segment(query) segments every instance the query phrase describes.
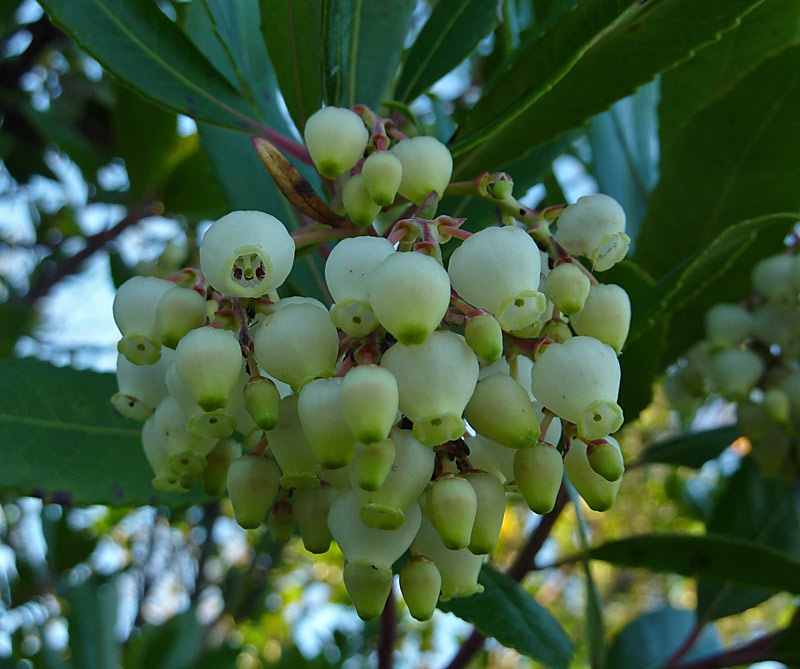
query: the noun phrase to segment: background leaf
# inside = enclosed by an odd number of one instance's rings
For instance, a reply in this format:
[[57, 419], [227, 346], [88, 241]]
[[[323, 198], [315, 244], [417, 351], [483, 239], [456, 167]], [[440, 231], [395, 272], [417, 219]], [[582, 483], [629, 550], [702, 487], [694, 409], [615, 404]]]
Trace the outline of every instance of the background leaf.
[[681, 465], [697, 469], [706, 463], [722, 454], [740, 435], [738, 428], [734, 425], [691, 433], [684, 434], [654, 442], [642, 453], [641, 462], [646, 463], [657, 463]]
[[0, 451], [4, 464], [0, 487], [13, 490], [21, 495], [33, 494], [62, 504], [73, 505], [106, 504], [113, 507], [152, 504], [165, 504], [179, 509], [205, 498], [198, 489], [184, 495], [158, 493], [149, 486], [153, 475], [142, 450], [140, 434], [142, 424], [117, 416], [109, 400], [116, 391], [115, 375], [55, 367], [41, 361], [27, 358], [0, 361], [0, 375], [13, 381], [0, 387]]
[[484, 587], [484, 592], [463, 598], [440, 601], [438, 606], [441, 610], [454, 613], [459, 617], [472, 623], [486, 636], [494, 637], [502, 644], [555, 669], [569, 666], [573, 650], [571, 640], [549, 612], [515, 581], [485, 563], [479, 575], [479, 581]]
[[120, 661], [120, 647], [115, 638], [115, 627], [117, 619], [118, 596], [115, 584], [101, 577], [92, 577], [79, 585], [69, 588], [66, 595], [68, 607], [67, 619], [69, 630], [69, 638], [72, 660], [82, 669], [105, 669], [118, 666]]
[[712, 0], [664, 0], [642, 4], [619, 1], [581, 2], [520, 55], [494, 86], [489, 87], [459, 129], [453, 151], [458, 156], [456, 174], [460, 178], [503, 164], [519, 156], [523, 150], [532, 148], [578, 125], [636, 89], [736, 24], [739, 17], [757, 4], [759, 0], [737, 0], [721, 4]]
[[592, 558], [606, 561], [620, 566], [639, 567], [657, 571], [671, 572], [691, 577], [705, 577], [710, 580], [731, 582], [744, 585], [767, 588], [774, 591], [785, 591], [800, 595], [800, 561], [756, 542], [715, 535], [696, 535], [663, 533], [637, 536], [604, 544], [591, 549], [589, 553]]
[[189, 41], [184, 33], [154, 3], [135, 0], [89, 0], [79, 3], [68, 0], [43, 0], [42, 4], [54, 22], [61, 27], [108, 70], [147, 97], [185, 115], [214, 124], [236, 129], [250, 128], [254, 122], [252, 110], [242, 100], [238, 93]]
[[[741, 461], [739, 469], [724, 482], [722, 494], [717, 497], [712, 511], [706, 522], [707, 532], [754, 541], [800, 559], [800, 511], [795, 491], [775, 479], [768, 479], [763, 476], [752, 458], [745, 458]], [[697, 613], [702, 619], [711, 620], [738, 613], [758, 604], [772, 595], [771, 591], [734, 587], [700, 579], [697, 588]]]
[[[618, 633], [611, 646], [607, 658], [608, 666], [617, 669], [657, 669], [663, 666], [665, 661], [679, 648], [682, 642], [692, 631], [697, 617], [693, 611], [665, 607], [644, 614], [634, 620]], [[713, 625], [707, 625], [703, 630], [688, 652], [682, 657], [682, 662], [689, 662], [720, 651], [723, 648], [716, 629]]]
[[495, 28], [499, 20], [497, 3], [484, 0], [441, 0], [434, 5], [431, 14], [407, 54], [395, 91], [395, 97], [402, 102], [411, 102], [446, 74], [452, 70], [473, 51], [480, 41]]

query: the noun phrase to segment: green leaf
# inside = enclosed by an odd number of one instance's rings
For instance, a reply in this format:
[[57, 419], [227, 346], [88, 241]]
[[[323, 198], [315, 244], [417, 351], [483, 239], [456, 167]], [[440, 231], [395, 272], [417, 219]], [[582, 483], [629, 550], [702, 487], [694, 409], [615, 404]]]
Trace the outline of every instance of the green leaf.
[[[701, 311], [700, 318], [695, 321], [682, 317], [678, 319], [682, 327], [670, 331], [670, 344], [673, 350], [681, 351], [701, 336], [702, 316], [708, 307], [729, 297], [736, 302], [750, 292], [750, 269], [766, 252], [777, 252], [783, 244], [783, 240], [800, 216], [790, 213], [780, 213], [742, 221], [725, 229], [705, 247], [693, 253], [660, 279], [647, 294], [633, 302], [630, 343], [661, 321], [690, 306]], [[636, 259], [640, 265], [648, 259], [637, 254]]]
[[161, 625], [146, 625], [126, 646], [123, 666], [129, 669], [169, 669], [193, 666], [193, 662], [198, 658], [202, 648], [204, 630], [197, 619], [197, 611], [192, 608], [171, 618]]
[[465, 598], [459, 598], [439, 602], [439, 609], [452, 613], [476, 626], [485, 636], [494, 637], [502, 644], [555, 669], [569, 666], [573, 651], [572, 642], [551, 614], [514, 580], [485, 563], [480, 572], [479, 581], [484, 587], [484, 592]]
[[496, 167], [582, 123], [587, 119], [633, 91], [733, 26], [759, 0], [737, 0], [720, 4], [715, 0], [653, 0], [643, 3], [620, 0], [588, 0], [578, 4], [537, 40], [522, 50], [508, 69], [483, 95], [459, 129], [453, 149], [458, 158], [456, 172], [458, 178]]
[[284, 100], [296, 127], [302, 132], [308, 117], [322, 106], [324, 94], [323, 54], [325, 49], [323, 30], [323, 4], [317, 0], [260, 0], [262, 21], [261, 29]]
[[[211, 168], [208, 158], [201, 149], [198, 135], [194, 134], [182, 139], [181, 143], [187, 145], [181, 152], [183, 156], [165, 179], [159, 193], [159, 198], [164, 205], [165, 211], [173, 215], [185, 217], [192, 221], [217, 218], [227, 211], [226, 203], [219, 189], [218, 182], [212, 175]], [[247, 137], [237, 133], [230, 133], [240, 137]]]
[[653, 571], [677, 573], [689, 577], [702, 577], [713, 580], [800, 594], [800, 561], [756, 542], [709, 534], [703, 535], [673, 534], [666, 533], [637, 536], [604, 544], [589, 550], [590, 557], [622, 566], [645, 568]]
[[[697, 619], [694, 611], [665, 607], [644, 614], [634, 620], [619, 632], [612, 644], [607, 657], [608, 666], [617, 669], [660, 669], [667, 659], [678, 649], [683, 641], [693, 630]], [[713, 625], [707, 625], [693, 643], [691, 648], [682, 658], [682, 662], [688, 662], [720, 651], [723, 647], [716, 629]]]
[[765, 654], [767, 658], [775, 661], [784, 663], [787, 667], [792, 667], [800, 665], [800, 619], [794, 618], [790, 625], [777, 635]]
[[42, 4], [54, 22], [62, 28], [109, 71], [143, 95], [173, 110], [199, 120], [235, 129], [254, 126], [253, 112], [239, 94], [199, 51], [175, 23], [169, 20], [155, 3], [132, 0], [88, 0], [78, 3], [71, 0], [43, 0]]
[[349, 107], [354, 105], [354, 83], [351, 79], [350, 64], [352, 51], [358, 48], [358, 35], [361, 6], [364, 0], [326, 0], [323, 4], [323, 40], [325, 47], [323, 54], [323, 72], [325, 79], [325, 103], [331, 105], [345, 105]]
[[412, 14], [417, 4], [415, 0], [383, 0], [379, 2], [362, 0], [357, 43], [351, 54], [350, 68], [352, 73], [350, 90], [354, 90], [354, 103], [361, 103], [375, 109], [386, 97], [397, 70], [411, 23]]
[[93, 577], [79, 585], [69, 588], [66, 595], [67, 606], [67, 616], [71, 657], [81, 669], [106, 669], [120, 665], [120, 647], [115, 638], [118, 602], [117, 589], [113, 582], [97, 577]]
[[697, 469], [703, 466], [707, 462], [721, 455], [740, 435], [738, 428], [733, 425], [692, 433], [685, 434], [655, 442], [646, 448], [641, 458], [642, 463], [657, 463], [681, 465]]
[[[800, 559], [800, 510], [792, 490], [776, 480], [765, 478], [751, 458], [744, 458], [739, 468], [724, 484], [724, 490], [717, 498], [711, 514], [706, 523], [707, 531], [716, 534], [755, 541]], [[760, 603], [773, 594], [769, 591], [747, 588], [739, 588], [701, 580], [697, 584], [697, 613], [702, 619], [711, 620], [739, 613]]]
[[768, 56], [786, 47], [796, 36], [800, 27], [800, 0], [770, 0], [759, 5], [751, 12], [743, 17], [739, 26], [723, 35], [719, 41], [700, 50], [689, 60], [663, 74], [660, 87], [659, 130], [663, 154], [696, 112], [721, 98], [744, 76], [756, 67]]
[[483, 0], [440, 0], [434, 7], [428, 19], [408, 52], [395, 92], [395, 97], [400, 101], [411, 102], [442, 77], [453, 69], [472, 52], [485, 35], [489, 34], [499, 22], [496, 3]]
[[674, 140], [661, 160], [661, 178], [651, 197], [648, 215], [644, 222], [634, 258], [656, 276], [664, 274], [685, 258], [713, 241], [727, 227], [744, 219], [759, 217], [776, 212], [797, 211], [800, 207], [800, 135], [797, 131], [797, 110], [800, 105], [800, 45], [795, 45], [766, 60], [725, 95], [697, 113]]
[[38, 360], [27, 358], [0, 360], [0, 376], [10, 381], [0, 387], [0, 455], [4, 464], [3, 488], [12, 490], [21, 495], [36, 495], [55, 502], [70, 505], [106, 504], [114, 507], [151, 504], [165, 504], [176, 508], [188, 506], [205, 498], [198, 490], [183, 495], [157, 493], [149, 486], [153, 475], [142, 449], [140, 436], [141, 424], [120, 417], [113, 409], [109, 399], [117, 391], [114, 375], [56, 367]]
[[55, 505], [45, 505], [42, 514], [42, 532], [47, 545], [46, 557], [52, 573], [60, 575], [84, 561], [91, 555], [97, 543], [97, 538], [83, 530], [74, 530], [69, 527], [66, 510]]

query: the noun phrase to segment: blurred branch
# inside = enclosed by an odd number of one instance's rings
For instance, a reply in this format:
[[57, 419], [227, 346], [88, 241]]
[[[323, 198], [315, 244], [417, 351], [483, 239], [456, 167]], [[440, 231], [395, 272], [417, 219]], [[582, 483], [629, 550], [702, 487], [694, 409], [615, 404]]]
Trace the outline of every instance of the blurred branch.
[[392, 588], [389, 593], [383, 612], [380, 619], [380, 627], [377, 651], [378, 655], [378, 669], [392, 669], [393, 663], [393, 652], [396, 640], [397, 622], [397, 618], [394, 594]]
[[204, 505], [204, 513], [201, 524], [206, 533], [197, 562], [197, 573], [195, 579], [194, 588], [190, 598], [192, 605], [196, 603], [206, 584], [205, 571], [205, 566], [208, 559], [214, 546], [213, 535], [213, 529], [221, 509], [219, 500], [212, 500]]

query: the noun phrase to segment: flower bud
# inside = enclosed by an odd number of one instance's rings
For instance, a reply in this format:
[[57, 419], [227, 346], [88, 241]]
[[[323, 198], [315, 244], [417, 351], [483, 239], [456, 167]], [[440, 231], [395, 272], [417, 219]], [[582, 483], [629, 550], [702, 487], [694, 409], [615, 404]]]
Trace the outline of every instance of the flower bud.
[[752, 282], [755, 289], [765, 297], [769, 299], [778, 297], [783, 293], [792, 292], [796, 293], [797, 291], [794, 285], [795, 257], [788, 254], [781, 253], [760, 260], [755, 266], [752, 273]]
[[619, 363], [612, 348], [594, 338], [585, 336], [571, 338], [563, 344], [550, 344], [534, 365], [531, 375], [533, 393], [547, 408], [562, 418], [576, 424], [580, 435], [587, 439], [597, 439], [618, 430], [623, 421], [622, 409], [615, 403], [619, 393], [620, 373]]
[[393, 440], [388, 438], [382, 441], [368, 444], [357, 442], [351, 466], [354, 485], [366, 491], [375, 491], [382, 487], [393, 466], [395, 458], [395, 446]]
[[623, 474], [625, 470], [623, 457], [617, 440], [612, 437], [607, 437], [598, 443], [594, 443], [591, 448], [587, 447], [587, 457], [591, 468], [605, 479], [612, 482], [618, 480]]
[[365, 525], [378, 529], [388, 530], [395, 529], [404, 523], [404, 511], [415, 502], [425, 490], [433, 473], [435, 456], [434, 452], [414, 438], [411, 431], [393, 428], [391, 434], [395, 447], [395, 459], [391, 470], [383, 484], [378, 490], [368, 491], [358, 488], [353, 468], [350, 469], [351, 480], [362, 507], [359, 516]]
[[525, 389], [516, 381], [507, 374], [497, 373], [478, 381], [472, 396], [465, 409], [465, 417], [475, 431], [492, 440], [510, 448], [527, 448], [535, 443], [540, 433], [540, 427], [536, 410]]
[[206, 326], [191, 331], [181, 340], [176, 350], [174, 364], [179, 378], [198, 404], [207, 412], [227, 406], [228, 397], [242, 370], [243, 360], [239, 343], [234, 335], [228, 331]]
[[540, 255], [536, 244], [524, 230], [515, 226], [486, 228], [472, 235], [451, 255], [448, 271], [452, 285], [459, 295], [470, 304], [494, 314], [504, 331], [521, 329], [535, 322], [546, 308], [545, 295], [538, 291], [540, 271]]
[[363, 177], [365, 186], [373, 201], [381, 207], [392, 205], [397, 194], [402, 180], [403, 170], [401, 161], [393, 153], [386, 151], [378, 151], [368, 156], [364, 162], [361, 173]]
[[273, 505], [268, 518], [268, 525], [273, 541], [278, 544], [285, 544], [291, 539], [295, 525], [294, 507], [288, 500], [279, 499]]
[[206, 466], [202, 473], [203, 489], [205, 493], [211, 496], [220, 496], [225, 492], [227, 484], [227, 474], [230, 463], [242, 457], [242, 449], [240, 444], [233, 439], [228, 438], [220, 440], [217, 444], [206, 456]]
[[348, 216], [355, 225], [359, 227], [366, 227], [371, 225], [381, 210], [381, 206], [373, 201], [365, 185], [363, 175], [359, 174], [351, 177], [344, 186], [342, 193], [342, 203]]
[[447, 273], [438, 261], [430, 256], [414, 252], [389, 254], [369, 275], [369, 301], [375, 314], [382, 325], [403, 344], [421, 344], [438, 327], [446, 313], [450, 302], [450, 281]]
[[343, 416], [341, 398], [341, 390], [343, 379], [339, 377], [332, 377], [313, 381], [304, 386], [299, 396], [298, 411], [301, 424], [311, 450], [324, 468], [335, 469], [349, 464], [353, 456], [353, 451], [356, 440]]
[[545, 294], [562, 313], [567, 315], [579, 312], [583, 308], [591, 287], [589, 278], [577, 263], [565, 262], [555, 266], [548, 276], [544, 288]]
[[627, 253], [630, 239], [625, 233], [625, 213], [621, 206], [611, 197], [601, 194], [582, 197], [575, 203], [565, 208], [558, 219], [556, 241], [569, 253], [589, 258], [595, 271], [605, 271], [624, 258]]
[[384, 566], [361, 562], [350, 562], [345, 565], [343, 575], [344, 584], [360, 618], [365, 621], [373, 620], [381, 615], [391, 590], [393, 578], [391, 568]]
[[571, 317], [571, 322], [576, 334], [590, 336], [610, 346], [619, 354], [627, 338], [629, 330], [631, 317], [631, 308], [630, 299], [627, 293], [622, 287], [612, 284], [594, 284], [591, 288], [582, 310]]
[[460, 476], [448, 475], [435, 481], [428, 491], [426, 511], [428, 516], [439, 534], [445, 546], [450, 549], [454, 550], [466, 547], [470, 542], [471, 535], [477, 509], [477, 496], [475, 490], [466, 479]]
[[282, 399], [280, 403], [277, 426], [269, 433], [269, 446], [282, 472], [280, 483], [285, 488], [312, 489], [320, 486], [316, 473], [319, 468], [319, 462], [310, 448], [300, 421], [298, 410], [298, 398], [295, 394]]
[[315, 378], [332, 376], [338, 352], [338, 334], [326, 310], [309, 303], [288, 304], [276, 311], [265, 325], [254, 334], [256, 357], [260, 366], [269, 374], [279, 380], [287, 383], [297, 392], [308, 382]]
[[784, 391], [779, 388], [771, 388], [764, 393], [763, 405], [772, 420], [780, 424], [788, 424], [791, 412], [791, 404], [788, 396]]
[[147, 365], [156, 362], [161, 354], [161, 346], [156, 319], [156, 308], [164, 293], [175, 287], [175, 283], [154, 277], [134, 276], [123, 283], [116, 292], [112, 308], [114, 319], [123, 337], [118, 344], [118, 352], [125, 356], [132, 364]]
[[706, 313], [704, 322], [706, 335], [712, 347], [720, 349], [736, 347], [749, 337], [753, 329], [753, 320], [751, 314], [745, 309], [738, 305], [721, 303], [714, 306]]
[[165, 381], [165, 374], [173, 359], [172, 351], [164, 350], [158, 361], [149, 365], [135, 365], [122, 355], [118, 355], [116, 376], [119, 392], [113, 396], [111, 401], [114, 406], [122, 415], [135, 420], [143, 421], [150, 417], [155, 409], [168, 393]]
[[243, 297], [259, 297], [280, 286], [286, 279], [294, 263], [295, 244], [285, 227], [278, 219], [266, 213], [255, 211], [234, 211], [217, 220], [206, 232], [199, 249], [201, 269], [209, 284], [217, 290], [227, 295]]
[[764, 371], [764, 363], [757, 353], [748, 349], [729, 349], [719, 353], [713, 358], [711, 373], [713, 382], [722, 396], [731, 401], [741, 401], [747, 399]]
[[487, 472], [479, 471], [472, 471], [465, 474], [466, 479], [475, 491], [477, 499], [477, 509], [468, 547], [471, 553], [478, 555], [491, 553], [497, 545], [506, 507], [506, 499], [505, 490], [500, 480], [495, 476]]
[[527, 449], [517, 451], [514, 458], [514, 468], [515, 482], [531, 510], [539, 514], [549, 513], [553, 509], [562, 480], [564, 471], [562, 455], [555, 447], [547, 443], [541, 442]]
[[206, 302], [196, 290], [175, 286], [164, 293], [158, 303], [156, 310], [156, 323], [161, 343], [171, 349], [175, 349], [182, 337], [190, 331], [206, 324]]
[[[570, 443], [569, 449], [564, 458], [564, 469], [569, 480], [590, 508], [596, 511], [604, 511], [609, 509], [614, 503], [622, 478], [612, 482], [606, 479], [591, 468], [587, 456], [587, 445], [575, 437]], [[609, 441], [614, 438], [604, 437]]]
[[260, 376], [250, 377], [245, 386], [243, 393], [244, 404], [247, 412], [259, 428], [266, 431], [273, 429], [277, 425], [280, 399], [280, 392], [272, 379]]
[[339, 491], [333, 487], [319, 487], [315, 489], [304, 489], [298, 490], [295, 496], [294, 505], [295, 516], [299, 532], [306, 550], [312, 553], [318, 554], [326, 552], [329, 548], [332, 539], [327, 520], [332, 503]]
[[474, 318], [470, 318], [465, 328], [465, 339], [476, 355], [488, 363], [495, 362], [503, 355], [503, 334], [499, 322], [490, 314], [483, 314]]
[[410, 557], [400, 570], [399, 581], [402, 595], [412, 617], [420, 621], [427, 621], [433, 616], [439, 597], [442, 579], [436, 564], [430, 558], [420, 555]]
[[367, 444], [383, 441], [387, 437], [392, 426], [396, 420], [399, 398], [398, 382], [388, 369], [375, 365], [360, 365], [349, 370], [345, 376], [341, 388], [341, 406], [345, 421], [358, 441]]
[[414, 436], [427, 445], [436, 445], [461, 437], [465, 430], [462, 413], [474, 390], [478, 375], [479, 366], [474, 354], [462, 336], [448, 331], [436, 331], [422, 345], [410, 346], [397, 342], [383, 354], [382, 365], [392, 372], [397, 380], [399, 391], [399, 408], [414, 424]]
[[230, 463], [227, 476], [227, 487], [237, 524], [246, 529], [254, 529], [260, 526], [265, 519], [279, 488], [280, 471], [275, 462], [265, 456], [245, 456]]
[[428, 518], [423, 516], [419, 531], [412, 544], [411, 549], [412, 555], [424, 555], [435, 563], [440, 573], [441, 579], [441, 599], [445, 600], [458, 597], [465, 597], [483, 591], [483, 586], [476, 582], [485, 556], [475, 555], [465, 548], [457, 550], [452, 550], [445, 547], [438, 533]]
[[362, 156], [369, 139], [369, 134], [361, 118], [349, 109], [330, 106], [318, 110], [308, 118], [304, 131], [305, 142], [314, 164], [321, 175], [329, 179], [333, 179], [354, 167]]
[[399, 160], [402, 166], [402, 175], [399, 191], [401, 195], [416, 204], [421, 204], [431, 191], [435, 191], [440, 199], [450, 180], [453, 168], [453, 162], [449, 149], [441, 142], [435, 138], [427, 136], [420, 136], [402, 140], [392, 147], [391, 151]]

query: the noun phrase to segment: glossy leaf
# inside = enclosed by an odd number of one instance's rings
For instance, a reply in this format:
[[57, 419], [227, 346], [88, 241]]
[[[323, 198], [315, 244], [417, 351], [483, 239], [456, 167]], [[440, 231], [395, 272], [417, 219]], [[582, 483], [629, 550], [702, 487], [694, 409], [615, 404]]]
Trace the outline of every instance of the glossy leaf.
[[114, 375], [56, 367], [34, 359], [6, 359], [0, 363], [0, 376], [13, 381], [0, 386], [0, 451], [4, 464], [2, 487], [22, 495], [36, 495], [57, 503], [72, 505], [106, 504], [113, 507], [134, 505], [163, 504], [175, 507], [185, 507], [204, 498], [198, 490], [185, 495], [157, 493], [149, 486], [153, 475], [142, 450], [140, 435], [141, 423], [124, 419], [115, 413], [109, 399], [117, 391]]
[[168, 19], [155, 3], [132, 0], [88, 0], [78, 3], [68, 0], [44, 0], [42, 4], [54, 22], [61, 27], [109, 71], [145, 96], [173, 110], [199, 120], [235, 129], [250, 128], [253, 124], [253, 113], [234, 87], [207, 61], [175, 23]]
[[733, 26], [759, 0], [736, 0], [721, 5], [713, 0], [663, 0], [659, 2], [633, 3], [622, 0], [595, 0], [580, 3], [537, 40], [521, 52], [495, 85], [487, 89], [459, 129], [453, 149], [458, 156], [456, 174], [459, 178], [479, 169], [492, 169], [517, 157], [524, 151], [543, 143], [578, 125], [636, 89]]
[[323, 4], [317, 0], [260, 0], [262, 20], [261, 29], [284, 100], [296, 127], [302, 132], [307, 118], [323, 105], [324, 94], [324, 81], [323, 64], [325, 46], [323, 30]]
[[[665, 661], [676, 651], [693, 630], [697, 615], [692, 611], [667, 607], [643, 614], [634, 620], [621, 630], [612, 643], [607, 658], [608, 666], [617, 669], [658, 669], [664, 666]], [[713, 625], [707, 625], [693, 643], [691, 648], [682, 658], [682, 662], [689, 662], [719, 651], [723, 648], [716, 629]]]
[[447, 612], [451, 612], [473, 624], [486, 636], [493, 637], [503, 644], [554, 669], [569, 666], [573, 651], [572, 642], [552, 615], [515, 581], [488, 565], [483, 565], [478, 581], [484, 586], [484, 591], [466, 598], [458, 598], [439, 603], [439, 608]]
[[[744, 458], [738, 470], [724, 484], [723, 493], [716, 498], [714, 507], [706, 523], [707, 532], [754, 541], [800, 559], [800, 511], [794, 491], [775, 479], [764, 478], [752, 458]], [[697, 614], [705, 619], [716, 619], [741, 612], [763, 601], [774, 593], [768, 591], [724, 585], [700, 579], [697, 590]]]
[[724, 96], [743, 77], [755, 68], [767, 57], [783, 49], [795, 39], [800, 29], [800, 0], [770, 0], [759, 5], [751, 12], [743, 17], [739, 26], [723, 35], [720, 40], [698, 51], [692, 58], [663, 74], [660, 86], [659, 121], [659, 132], [663, 154], [695, 113]]
[[797, 109], [800, 104], [800, 45], [795, 45], [768, 59], [743, 79], [727, 94], [697, 113], [674, 140], [661, 159], [661, 178], [651, 197], [649, 209], [634, 258], [655, 276], [664, 275], [680, 261], [713, 241], [729, 226], [743, 220], [773, 213], [800, 210], [800, 192], [796, 186], [800, 179], [800, 135], [797, 131]]
[[800, 594], [800, 560], [755, 542], [711, 534], [697, 535], [664, 533], [637, 536], [600, 545], [588, 551], [591, 557], [621, 566], [645, 568], [654, 571], [675, 573], [690, 577], [698, 577], [779, 591]]
[[434, 5], [431, 14], [408, 52], [395, 92], [395, 98], [405, 102], [411, 102], [442, 77], [453, 69], [474, 50], [483, 37], [493, 30], [498, 23], [497, 4], [483, 0], [442, 0]]
[[642, 463], [657, 463], [681, 465], [697, 469], [707, 462], [721, 455], [740, 435], [738, 428], [732, 425], [678, 436], [657, 441], [646, 448], [641, 458]]

